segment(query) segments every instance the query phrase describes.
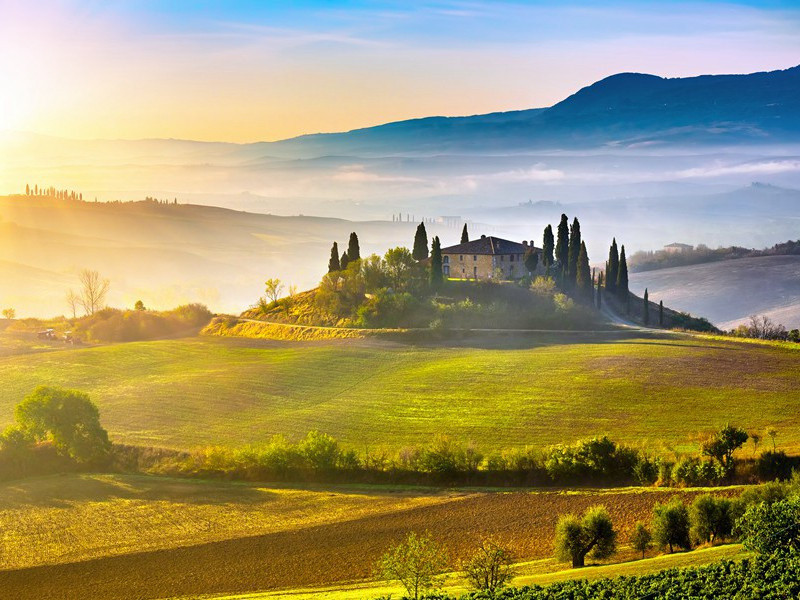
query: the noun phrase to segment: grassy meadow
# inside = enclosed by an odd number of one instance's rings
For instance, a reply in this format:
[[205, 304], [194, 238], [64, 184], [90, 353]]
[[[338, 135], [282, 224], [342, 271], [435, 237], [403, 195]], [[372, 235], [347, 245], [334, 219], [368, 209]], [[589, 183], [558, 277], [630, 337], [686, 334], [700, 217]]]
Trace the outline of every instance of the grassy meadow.
[[[565, 577], [603, 575], [615, 569], [642, 570], [649, 561], [630, 562], [639, 556], [626, 543], [635, 521], [649, 518], [654, 504], [678, 495], [689, 503], [702, 489], [619, 488], [615, 489], [501, 492], [474, 488], [443, 491], [428, 488], [341, 485], [297, 487], [174, 479], [148, 476], [82, 474], [44, 477], [0, 484], [0, 529], [3, 541], [0, 571], [0, 587], [9, 597], [64, 598], [160, 598], [336, 586], [340, 592], [358, 582], [358, 597], [371, 597], [380, 592], [380, 584], [370, 583], [376, 558], [409, 531], [427, 531], [448, 548], [450, 569], [456, 570], [482, 536], [492, 534], [511, 549], [519, 564], [517, 584], [544, 582]], [[605, 504], [620, 534], [620, 552], [604, 566], [574, 571], [552, 559], [554, 525], [560, 513], [580, 513], [594, 504]], [[722, 556], [697, 552], [668, 558], [672, 561], [709, 562]], [[738, 488], [714, 488], [714, 494], [736, 495]], [[457, 575], [450, 578], [452, 589], [463, 589], [463, 581]], [[729, 546], [724, 554], [739, 552], [737, 546]], [[648, 567], [656, 571], [661, 562]]]
[[184, 449], [209, 444], [242, 445], [266, 440], [275, 433], [297, 438], [316, 428], [359, 450], [429, 443], [435, 434], [444, 433], [459, 441], [473, 440], [486, 449], [528, 445], [545, 446], [598, 434], [656, 451], [693, 449], [692, 437], [730, 422], [752, 431], [775, 425], [780, 449], [800, 452], [800, 414], [797, 410], [800, 385], [799, 352], [782, 348], [687, 336], [631, 333], [496, 335], [437, 344], [414, 345], [372, 340], [341, 340], [326, 342], [289, 342], [210, 337], [200, 337], [78, 348], [61, 347], [45, 352], [0, 353], [0, 426], [12, 423], [14, 405], [37, 385], [50, 384], [84, 390], [99, 405], [102, 421], [115, 441]]

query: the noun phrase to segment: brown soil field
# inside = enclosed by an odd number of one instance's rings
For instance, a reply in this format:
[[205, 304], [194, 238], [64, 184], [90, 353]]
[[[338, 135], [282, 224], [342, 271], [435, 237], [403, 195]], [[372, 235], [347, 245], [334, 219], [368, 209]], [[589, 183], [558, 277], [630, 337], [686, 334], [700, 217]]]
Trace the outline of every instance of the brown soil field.
[[[428, 531], [448, 548], [451, 565], [455, 568], [461, 559], [469, 555], [478, 539], [485, 534], [494, 534], [512, 549], [517, 559], [526, 560], [552, 556], [553, 529], [560, 514], [583, 512], [589, 506], [603, 504], [609, 510], [620, 534], [620, 544], [624, 546], [629, 531], [637, 520], [649, 520], [653, 505], [678, 494], [689, 501], [701, 491], [629, 489], [604, 491], [520, 492], [479, 492], [453, 498], [443, 503], [316, 526], [172, 549], [145, 552], [72, 563], [0, 572], [0, 588], [3, 598], [26, 599], [145, 599], [316, 586], [370, 578], [376, 560], [389, 546], [410, 531]], [[724, 489], [716, 493], [732, 495], [736, 490]]]

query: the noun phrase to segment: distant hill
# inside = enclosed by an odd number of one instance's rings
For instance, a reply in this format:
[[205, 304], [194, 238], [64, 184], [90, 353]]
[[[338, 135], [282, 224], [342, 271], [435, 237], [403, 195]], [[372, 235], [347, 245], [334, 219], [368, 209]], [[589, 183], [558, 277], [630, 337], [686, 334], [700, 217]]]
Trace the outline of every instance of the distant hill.
[[630, 274], [631, 290], [640, 295], [647, 286], [651, 301], [663, 300], [665, 304], [673, 308], [705, 316], [720, 328], [729, 329], [747, 320], [750, 315], [765, 315], [790, 329], [800, 327], [800, 256], [769, 256], [765, 257], [744, 258], [690, 266], [670, 268]]

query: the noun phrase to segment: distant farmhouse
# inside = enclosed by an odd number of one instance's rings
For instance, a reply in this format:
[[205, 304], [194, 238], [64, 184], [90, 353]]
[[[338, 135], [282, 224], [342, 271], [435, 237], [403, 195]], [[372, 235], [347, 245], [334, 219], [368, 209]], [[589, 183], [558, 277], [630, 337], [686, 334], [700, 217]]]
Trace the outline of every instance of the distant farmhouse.
[[526, 241], [519, 243], [491, 236], [483, 235], [478, 239], [442, 249], [442, 255], [443, 273], [445, 277], [484, 280], [497, 278], [508, 279], [516, 279], [524, 277], [528, 274], [524, 264], [525, 255], [532, 249], [537, 252], [541, 251]]
[[664, 251], [668, 253], [677, 253], [688, 252], [693, 250], [693, 246], [691, 245], [680, 243], [672, 243], [664, 246]]

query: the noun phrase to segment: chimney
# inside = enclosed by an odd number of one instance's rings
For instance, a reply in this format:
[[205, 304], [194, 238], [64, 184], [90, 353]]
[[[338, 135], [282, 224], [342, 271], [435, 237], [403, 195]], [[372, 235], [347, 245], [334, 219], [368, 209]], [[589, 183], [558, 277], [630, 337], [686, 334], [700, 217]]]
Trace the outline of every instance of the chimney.
[[528, 242], [529, 241], [525, 240], [524, 239], [522, 243], [523, 247], [527, 248], [528, 246]]
[[485, 233], [484, 235], [483, 233], [481, 236], [481, 239], [485, 239], [486, 237]]

